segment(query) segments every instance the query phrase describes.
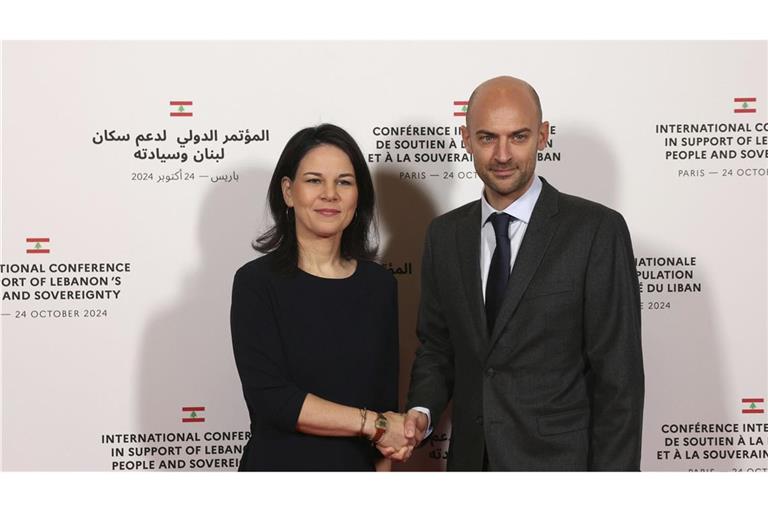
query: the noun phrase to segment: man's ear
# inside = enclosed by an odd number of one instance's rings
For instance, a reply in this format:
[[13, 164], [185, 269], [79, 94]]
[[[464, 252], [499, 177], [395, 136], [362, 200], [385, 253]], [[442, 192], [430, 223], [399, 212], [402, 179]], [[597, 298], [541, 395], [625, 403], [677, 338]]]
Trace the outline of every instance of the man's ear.
[[463, 142], [466, 150], [470, 155], [473, 154], [471, 145], [471, 141], [470, 132], [467, 126], [461, 126], [460, 129]]
[[547, 120], [541, 123], [538, 136], [538, 140], [537, 149], [540, 150], [544, 150], [547, 144], [549, 132], [549, 124]]

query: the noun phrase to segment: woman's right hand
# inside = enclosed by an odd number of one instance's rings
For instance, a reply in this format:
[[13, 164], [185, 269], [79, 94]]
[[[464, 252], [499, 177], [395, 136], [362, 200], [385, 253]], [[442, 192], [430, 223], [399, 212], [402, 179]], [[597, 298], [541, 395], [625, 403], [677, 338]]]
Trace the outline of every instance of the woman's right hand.
[[388, 421], [388, 429], [376, 443], [376, 446], [383, 455], [394, 460], [401, 461], [407, 460], [410, 456], [414, 446], [413, 441], [406, 438], [404, 430], [405, 414], [389, 411], [384, 414]]

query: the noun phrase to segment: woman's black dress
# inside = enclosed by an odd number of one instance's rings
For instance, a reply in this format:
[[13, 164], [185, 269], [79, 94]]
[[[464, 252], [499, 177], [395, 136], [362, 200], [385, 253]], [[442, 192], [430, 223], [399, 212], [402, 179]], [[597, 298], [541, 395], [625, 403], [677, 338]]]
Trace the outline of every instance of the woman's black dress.
[[366, 439], [359, 437], [324, 437], [300, 433], [295, 428], [307, 392], [343, 405], [378, 411], [398, 411], [398, 375], [399, 361], [397, 307], [397, 284], [392, 273], [373, 262], [359, 261], [353, 276], [342, 279], [321, 278], [298, 270], [288, 273], [278, 271], [272, 253], [241, 266], [234, 278], [231, 312], [231, 327], [235, 359], [251, 421], [251, 437], [244, 450], [239, 470], [297, 471], [372, 470], [379, 453]]

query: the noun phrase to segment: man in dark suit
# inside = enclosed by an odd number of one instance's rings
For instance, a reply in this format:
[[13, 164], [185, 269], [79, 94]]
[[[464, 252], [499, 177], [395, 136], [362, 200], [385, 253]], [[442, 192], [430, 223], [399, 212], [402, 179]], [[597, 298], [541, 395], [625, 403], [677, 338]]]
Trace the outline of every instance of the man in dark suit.
[[629, 232], [621, 215], [605, 206], [561, 193], [534, 173], [538, 151], [546, 147], [550, 125], [543, 121], [537, 93], [527, 82], [510, 77], [497, 77], [481, 84], [471, 96], [462, 137], [484, 187], [482, 198], [436, 218], [429, 227], [423, 256], [420, 306], [417, 331], [421, 343], [412, 370], [405, 432], [417, 445], [453, 399], [452, 428], [447, 469], [452, 470], [639, 470], [644, 384], [641, 340], [639, 289]]

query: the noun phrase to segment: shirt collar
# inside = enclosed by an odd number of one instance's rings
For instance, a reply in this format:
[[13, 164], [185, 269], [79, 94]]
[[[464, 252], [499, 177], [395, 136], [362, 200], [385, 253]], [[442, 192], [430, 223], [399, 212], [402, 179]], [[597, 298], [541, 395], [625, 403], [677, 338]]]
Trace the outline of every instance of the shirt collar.
[[[541, 179], [535, 175], [532, 183], [528, 190], [520, 197], [502, 211], [522, 221], [528, 225], [535, 205], [542, 189]], [[497, 212], [488, 202], [482, 192], [481, 197], [481, 226], [484, 225], [488, 218], [491, 214]]]

